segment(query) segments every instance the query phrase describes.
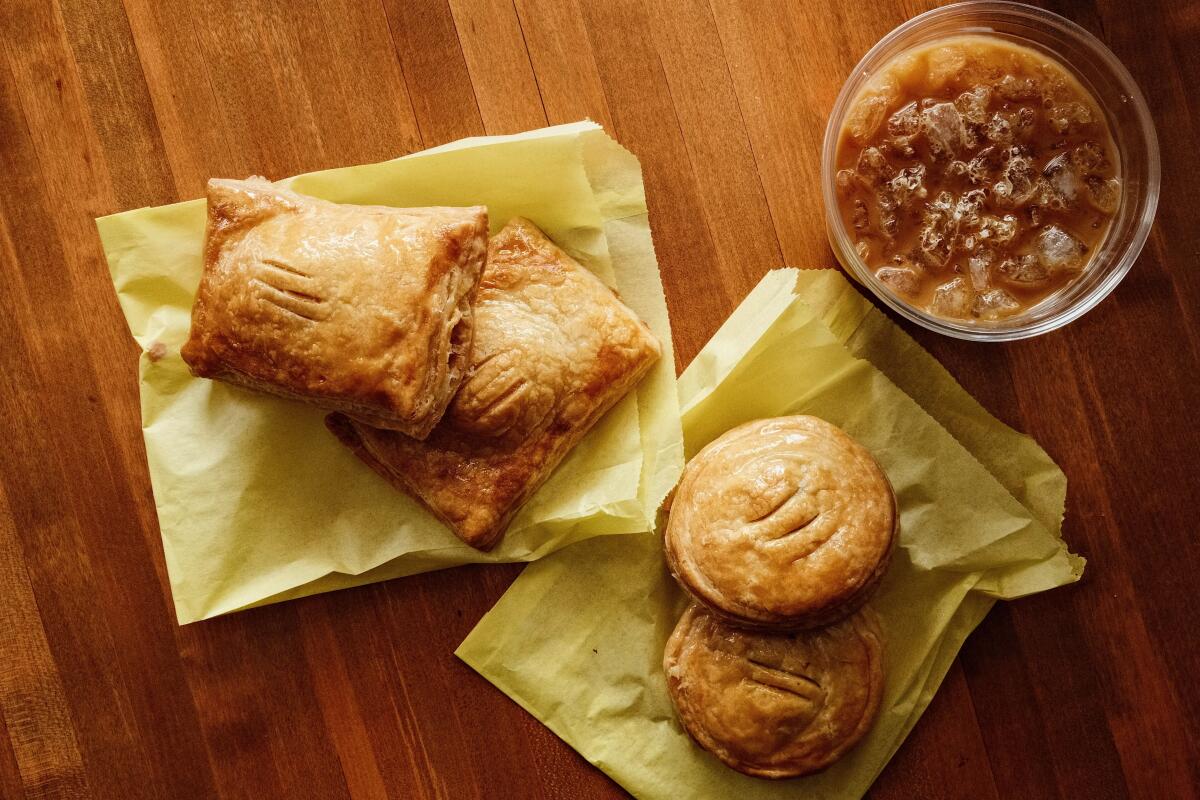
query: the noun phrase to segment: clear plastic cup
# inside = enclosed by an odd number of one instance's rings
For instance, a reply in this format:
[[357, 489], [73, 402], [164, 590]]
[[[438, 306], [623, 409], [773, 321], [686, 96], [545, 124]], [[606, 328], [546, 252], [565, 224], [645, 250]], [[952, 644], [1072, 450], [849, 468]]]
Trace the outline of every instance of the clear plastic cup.
[[[827, 125], [822, 154], [822, 187], [829, 239], [835, 254], [847, 272], [898, 313], [925, 328], [965, 340], [1002, 341], [1032, 337], [1060, 328], [1093, 308], [1117, 286], [1139, 255], [1151, 229], [1160, 190], [1160, 164], [1156, 133], [1145, 99], [1125, 67], [1107, 47], [1084, 29], [1057, 14], [1019, 3], [987, 0], [949, 5], [920, 15], [891, 31], [862, 58], [840, 92]], [[1104, 113], [1119, 152], [1122, 199], [1107, 234], [1080, 276], [1072, 283], [1023, 312], [995, 321], [965, 321], [936, 316], [907, 302], [882, 283], [861, 259], [840, 215], [835, 192], [836, 151], [846, 115], [871, 77], [900, 54], [941, 40], [971, 34], [993, 36], [1042, 52], [1067, 67], [1092, 94]]]

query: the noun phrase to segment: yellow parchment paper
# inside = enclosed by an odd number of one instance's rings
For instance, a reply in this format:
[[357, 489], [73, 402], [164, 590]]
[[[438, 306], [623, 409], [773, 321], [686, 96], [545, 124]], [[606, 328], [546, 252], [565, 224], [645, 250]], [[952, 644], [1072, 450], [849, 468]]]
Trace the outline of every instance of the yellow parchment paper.
[[[659, 535], [635, 534], [582, 543], [529, 567], [461, 645], [457, 654], [636, 796], [664, 800], [679, 798], [857, 798], [865, 792], [927, 706], [962, 643], [997, 598], [1012, 598], [1076, 581], [1084, 560], [1068, 553], [1059, 535], [1066, 479], [1036, 444], [988, 416], [934, 360], [875, 310], [837, 272], [780, 270], [768, 274], [680, 377], [679, 387], [688, 455], [729, 428], [754, 418], [799, 413], [815, 414], [840, 425], [875, 454], [893, 482], [901, 506], [902, 539], [873, 606], [880, 612], [887, 640], [886, 686], [880, 718], [865, 740], [845, 758], [820, 775], [778, 782], [749, 778], [732, 771], [693, 744], [676, 721], [661, 671], [662, 647], [687, 601], [665, 569]], [[867, 358], [879, 358], [887, 373], [873, 366]]]
[[589, 121], [510, 136], [468, 139], [388, 162], [312, 173], [280, 182], [297, 191], [337, 202], [406, 206], [487, 204], [493, 233], [515, 214], [525, 216], [610, 285], [647, 322], [664, 345], [664, 355], [649, 376], [590, 432], [516, 517], [500, 545], [487, 555], [467, 547], [420, 507], [384, 482], [325, 431], [321, 410], [190, 376], [178, 353], [189, 328], [191, 303], [200, 278], [205, 219], [205, 200], [116, 214], [97, 221], [118, 296], [132, 333], [145, 352], [161, 342], [166, 355], [157, 361], [144, 352], [140, 365], [143, 431], [173, 596], [180, 624], [266, 603], [469, 562], [532, 560], [585, 537], [646, 530], [661, 499], [677, 479], [683, 459], [669, 322], [649, 228], [640, 168], [635, 158]]

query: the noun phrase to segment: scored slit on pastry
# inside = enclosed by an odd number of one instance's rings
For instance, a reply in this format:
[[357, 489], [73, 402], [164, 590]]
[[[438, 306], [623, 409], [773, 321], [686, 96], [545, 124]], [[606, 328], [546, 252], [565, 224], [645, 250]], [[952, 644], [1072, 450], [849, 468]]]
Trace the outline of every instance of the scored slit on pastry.
[[286, 272], [301, 278], [312, 279], [313, 275], [278, 259], [270, 258], [263, 258], [260, 263], [263, 266]]
[[821, 686], [819, 682], [808, 676], [790, 671], [764, 663], [753, 658], [747, 658], [747, 662], [751, 665], [750, 678], [756, 682], [771, 689], [788, 693], [810, 702], [816, 702], [820, 697]]
[[605, 284], [547, 238], [531, 221], [516, 217], [489, 241], [487, 265], [475, 300], [475, 339], [466, 377], [443, 418], [423, 442], [334, 414], [326, 420], [331, 431], [384, 478], [419, 501], [465, 542], [480, 549], [493, 548], [518, 510], [600, 417], [635, 385], [660, 355], [660, 346], [648, 328]]
[[[781, 526], [779, 533], [765, 537], [769, 541], [777, 541], [784, 540], [802, 533], [821, 517], [820, 512], [814, 512], [809, 516], [798, 524]], [[824, 537], [811, 542], [811, 546], [808, 552], [811, 552], [822, 545], [829, 537]]]
[[181, 354], [195, 375], [300, 400], [421, 438], [438, 422], [463, 378], [472, 340], [473, 318], [471, 302], [486, 256], [487, 216], [484, 207], [411, 209], [331, 203], [292, 192], [258, 177], [242, 181], [213, 179], [208, 183], [208, 219], [202, 276], [193, 308], [191, 329]]
[[794, 489], [789, 493], [785, 493], [781, 495], [781, 499], [776, 503], [769, 506], [765, 512], [756, 515], [752, 512], [748, 517], [747, 521], [752, 523], [765, 521], [772, 517], [791, 501], [797, 497], [798, 490]]
[[321, 299], [294, 289], [282, 287], [258, 277], [250, 278], [251, 283], [259, 287], [262, 291], [261, 297], [284, 311], [313, 322], [317, 322], [328, 317], [329, 311]]

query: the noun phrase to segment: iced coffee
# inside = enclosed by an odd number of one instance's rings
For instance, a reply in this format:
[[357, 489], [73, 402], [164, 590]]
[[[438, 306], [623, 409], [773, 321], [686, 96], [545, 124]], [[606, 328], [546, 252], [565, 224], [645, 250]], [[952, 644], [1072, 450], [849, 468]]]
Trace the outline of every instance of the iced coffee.
[[994, 37], [968, 36], [946, 40], [905, 53], [882, 68], [853, 103], [838, 141], [836, 183], [839, 212], [861, 258], [883, 283], [908, 303], [938, 316], [962, 320], [998, 320], [1026, 310], [1078, 278], [1102, 243], [1122, 195], [1119, 158], [1104, 116], [1094, 98], [1063, 66], [1043, 54]]

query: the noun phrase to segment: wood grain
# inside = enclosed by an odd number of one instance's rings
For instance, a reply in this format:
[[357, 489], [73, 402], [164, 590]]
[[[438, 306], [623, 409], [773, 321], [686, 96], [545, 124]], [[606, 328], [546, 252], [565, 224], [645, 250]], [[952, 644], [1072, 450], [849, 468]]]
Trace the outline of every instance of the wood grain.
[[[385, 159], [465, 136], [502, 133], [589, 117], [602, 123], [641, 158], [680, 364], [686, 364], [765, 271], [780, 264], [831, 267], [818, 188], [819, 153], [827, 112], [852, 65], [881, 35], [930, 4], [924, 0], [800, 4], [773, 0], [440, 0], [299, 0], [8, 0], [0, 17], [0, 573], [0, 796], [7, 798], [594, 798], [623, 796], [621, 789], [450, 654], [519, 572], [517, 565], [461, 568], [269, 607], [179, 629], [174, 622], [139, 428], [135, 347], [120, 316], [92, 219], [118, 210], [198, 197], [208, 176], [287, 175], [313, 169]], [[1048, 4], [1104, 38], [1143, 86], [1158, 124], [1165, 167], [1159, 216], [1143, 257], [1111, 298], [1063, 332], [1008, 346], [978, 346], [912, 331], [995, 415], [1039, 439], [1071, 479], [1064, 535], [1090, 562], [1083, 583], [996, 608], [966, 645], [933, 704], [870, 793], [876, 798], [1183, 798], [1200, 796], [1200, 605], [1195, 602], [1200, 549], [1194, 506], [1200, 491], [1200, 380], [1200, 230], [1193, 221], [1200, 202], [1200, 14], [1195, 3], [1074, 0]]]

